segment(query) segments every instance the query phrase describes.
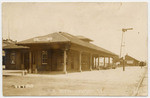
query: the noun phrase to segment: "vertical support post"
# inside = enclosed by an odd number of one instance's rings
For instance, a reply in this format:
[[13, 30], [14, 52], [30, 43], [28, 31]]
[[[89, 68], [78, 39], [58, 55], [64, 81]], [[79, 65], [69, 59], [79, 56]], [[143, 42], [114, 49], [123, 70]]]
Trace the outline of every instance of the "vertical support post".
[[65, 48], [64, 51], [64, 66], [63, 70], [65, 74], [67, 73], [66, 66], [66, 62], [67, 56]]
[[108, 66], [110, 66], [110, 57], [108, 57]]
[[94, 57], [93, 55], [93, 70], [95, 66], [94, 62], [95, 63], [94, 59], [95, 61]]
[[90, 54], [90, 68], [91, 72], [92, 70], [93, 60], [92, 62], [93, 58], [92, 60], [92, 54]]
[[92, 64], [92, 69], [94, 64], [94, 62], [93, 64], [94, 60], [92, 55], [91, 54]]
[[98, 69], [100, 70], [99, 58], [99, 54], [98, 57]]
[[21, 69], [24, 69], [24, 53], [22, 53], [22, 60]]
[[111, 68], [113, 68], [114, 64], [114, 58], [112, 56], [112, 63]]
[[82, 66], [81, 62], [82, 58], [82, 52], [80, 50], [79, 55], [79, 71], [82, 72]]
[[23, 66], [24, 64], [24, 52], [23, 54]]
[[123, 57], [123, 71], [125, 71], [125, 57]]
[[104, 59], [104, 67], [106, 67], [105, 64], [105, 56]]
[[96, 67], [96, 57], [94, 57], [95, 59], [95, 69]]
[[33, 55], [35, 55], [33, 51], [32, 53], [32, 73], [34, 73], [35, 62], [34, 58], [35, 60], [35, 56]]
[[94, 67], [94, 58], [92, 54], [92, 70]]
[[31, 73], [32, 60], [32, 54], [30, 50], [29, 55], [29, 73]]

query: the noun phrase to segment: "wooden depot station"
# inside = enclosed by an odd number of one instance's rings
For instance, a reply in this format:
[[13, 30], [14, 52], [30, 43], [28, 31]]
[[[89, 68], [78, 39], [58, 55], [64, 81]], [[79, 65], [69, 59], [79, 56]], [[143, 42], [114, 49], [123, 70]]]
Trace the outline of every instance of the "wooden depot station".
[[100, 69], [101, 66], [105, 67], [109, 66], [111, 67], [115, 62], [117, 58], [118, 60], [118, 55], [115, 54], [107, 50], [97, 46], [91, 43], [92, 40], [89, 39], [82, 36], [76, 36], [63, 32], [57, 32], [55, 33], [50, 34], [43, 36], [41, 36], [25, 40], [12, 45], [5, 46], [3, 49], [5, 50], [6, 54], [5, 61], [6, 59], [5, 65], [6, 63], [6, 69], [26, 70], [30, 73], [37, 73], [43, 71], [61, 71], [65, 73], [75, 71], [82, 71]]

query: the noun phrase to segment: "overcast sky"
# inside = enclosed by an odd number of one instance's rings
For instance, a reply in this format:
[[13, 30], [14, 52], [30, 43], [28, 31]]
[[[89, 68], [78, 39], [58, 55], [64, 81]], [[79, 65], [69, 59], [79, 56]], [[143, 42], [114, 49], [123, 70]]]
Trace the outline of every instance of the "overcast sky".
[[121, 28], [133, 28], [133, 30], [126, 32], [126, 53], [140, 60], [147, 60], [147, 51], [148, 29], [148, 19], [147, 21], [148, 16], [147, 3], [97, 3], [2, 3], [2, 30], [3, 34], [2, 34], [4, 39], [8, 38], [8, 32], [10, 32], [10, 37], [11, 39], [19, 41], [38, 36], [60, 31], [66, 32], [75, 35], [82, 35], [91, 39], [94, 40], [94, 44], [111, 51], [119, 55], [120, 53], [121, 36], [122, 32]]

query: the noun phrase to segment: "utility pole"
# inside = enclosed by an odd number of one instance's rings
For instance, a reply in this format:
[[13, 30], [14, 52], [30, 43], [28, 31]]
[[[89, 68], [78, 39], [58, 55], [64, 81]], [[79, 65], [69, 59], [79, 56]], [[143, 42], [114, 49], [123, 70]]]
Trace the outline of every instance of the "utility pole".
[[8, 20], [8, 40], [10, 40], [10, 36], [9, 25], [9, 18]]
[[121, 41], [120, 54], [120, 60], [122, 57], [123, 65], [123, 71], [125, 71], [125, 53], [126, 55], [125, 50], [125, 32], [129, 30], [133, 30], [133, 28], [122, 28], [122, 37]]

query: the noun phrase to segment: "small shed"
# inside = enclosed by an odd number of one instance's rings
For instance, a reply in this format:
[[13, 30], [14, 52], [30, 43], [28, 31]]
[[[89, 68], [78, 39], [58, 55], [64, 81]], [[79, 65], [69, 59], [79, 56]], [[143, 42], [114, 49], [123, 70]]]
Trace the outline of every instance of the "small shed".
[[128, 66], [139, 66], [139, 63], [140, 61], [132, 57], [127, 54], [125, 57], [127, 67]]

